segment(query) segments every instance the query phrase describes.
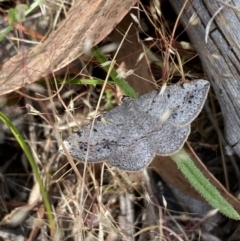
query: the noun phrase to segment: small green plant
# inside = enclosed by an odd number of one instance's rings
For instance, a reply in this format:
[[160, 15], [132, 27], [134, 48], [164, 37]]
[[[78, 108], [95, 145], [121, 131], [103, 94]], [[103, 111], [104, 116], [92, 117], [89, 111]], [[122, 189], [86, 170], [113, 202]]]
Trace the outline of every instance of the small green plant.
[[23, 4], [19, 4], [14, 8], [9, 9], [8, 12], [8, 20], [9, 26], [2, 30], [0, 36], [0, 41], [2, 41], [10, 31], [14, 28], [14, 24], [18, 23], [19, 22], [24, 22], [26, 18], [25, 17], [29, 14], [43, 2], [45, 0], [35, 0], [37, 1], [33, 1], [33, 3], [28, 7], [27, 5]]
[[190, 183], [201, 195], [212, 207], [217, 209], [223, 214], [230, 218], [238, 220], [240, 219], [240, 215], [237, 212], [228, 202], [228, 201], [224, 199], [220, 193], [205, 177], [202, 173], [197, 167], [183, 148], [179, 152], [171, 156], [172, 160], [175, 162], [179, 169], [188, 180]]
[[119, 87], [125, 95], [130, 97], [132, 98], [136, 98], [138, 95], [132, 87], [128, 84], [126, 80], [120, 77], [116, 70], [109, 65], [105, 65], [106, 62], [107, 64], [107, 59], [105, 55], [101, 53], [101, 52], [98, 48], [94, 47], [92, 52], [94, 56], [102, 66], [103, 68], [106, 72], [110, 71], [110, 76], [114, 83], [119, 86]]

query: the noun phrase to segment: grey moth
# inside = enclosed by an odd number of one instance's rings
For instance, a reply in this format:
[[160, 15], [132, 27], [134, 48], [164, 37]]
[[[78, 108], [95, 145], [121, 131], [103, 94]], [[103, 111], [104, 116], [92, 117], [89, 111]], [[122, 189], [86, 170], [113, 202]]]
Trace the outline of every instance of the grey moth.
[[[142, 95], [135, 99], [128, 98], [124, 98], [122, 104], [96, 119], [91, 133], [92, 124], [91, 122], [62, 142], [71, 157], [80, 161], [84, 162], [85, 160], [89, 163], [101, 162], [105, 161], [112, 165], [126, 171], [139, 171], [148, 165], [156, 155], [166, 156], [174, 154], [182, 147], [189, 135], [191, 122], [197, 117], [203, 106], [207, 96], [211, 84], [205, 80], [200, 79], [189, 82], [186, 82], [169, 86], [163, 89], [155, 90]], [[60, 152], [64, 153], [63, 146], [59, 147]]]

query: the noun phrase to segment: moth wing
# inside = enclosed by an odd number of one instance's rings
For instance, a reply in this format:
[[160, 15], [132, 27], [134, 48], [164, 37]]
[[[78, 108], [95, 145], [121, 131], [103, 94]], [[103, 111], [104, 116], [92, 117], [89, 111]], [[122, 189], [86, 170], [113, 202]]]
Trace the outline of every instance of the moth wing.
[[115, 124], [116, 125], [123, 125], [125, 123], [125, 119], [127, 115], [128, 109], [131, 104], [133, 100], [131, 98], [127, 97], [126, 96], [123, 100], [121, 105], [116, 107], [109, 111], [104, 114], [103, 117], [107, 119], [105, 120]]
[[147, 114], [155, 117], [160, 119], [168, 112], [170, 113], [169, 117], [171, 122], [175, 123], [177, 125], [184, 125], [188, 124], [198, 115], [202, 108], [208, 93], [210, 85], [208, 81], [200, 79], [185, 83], [183, 83], [165, 87], [164, 89], [155, 90], [146, 94], [141, 96], [134, 100], [135, 109], [140, 110], [144, 110]]
[[[84, 162], [87, 156], [87, 162], [100, 162], [106, 160], [110, 155], [115, 148], [116, 148], [118, 136], [119, 134], [117, 126], [113, 124], [108, 122], [104, 123], [100, 120], [96, 120], [93, 129], [91, 136], [90, 137], [92, 123], [85, 126], [82, 130], [78, 131], [67, 138], [63, 143], [65, 147], [69, 153], [73, 158], [83, 162]], [[59, 150], [64, 153], [62, 145]]]
[[187, 139], [190, 132], [190, 125], [182, 126], [176, 126], [169, 124], [165, 123], [160, 129], [155, 131], [151, 133], [149, 133], [148, 138], [149, 141], [153, 147], [157, 155], [165, 156], [174, 154], [175, 153], [182, 147]]
[[155, 152], [150, 144], [147, 140], [146, 138], [144, 139], [136, 140], [129, 145], [129, 143], [118, 145], [117, 147], [112, 153], [109, 160], [110, 165], [115, 166], [121, 169], [122, 170], [131, 172], [135, 172], [140, 170], [147, 166], [153, 159], [155, 156]]
[[172, 111], [170, 116], [169, 121], [177, 125], [183, 125], [190, 124], [198, 115], [202, 109], [203, 106], [207, 97], [207, 96], [210, 86], [209, 82], [204, 80], [196, 80], [189, 83], [183, 84], [181, 88], [186, 88], [188, 91], [186, 95], [185, 94], [184, 102]]

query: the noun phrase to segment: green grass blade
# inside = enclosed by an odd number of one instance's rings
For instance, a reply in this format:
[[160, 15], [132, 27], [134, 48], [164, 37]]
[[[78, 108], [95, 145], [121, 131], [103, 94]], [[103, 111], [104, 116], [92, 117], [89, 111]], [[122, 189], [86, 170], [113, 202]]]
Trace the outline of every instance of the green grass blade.
[[25, 13], [25, 17], [26, 16], [29, 14], [42, 3], [45, 1], [43, 0], [35, 0], [37, 1], [33, 1], [31, 5], [29, 7], [24, 13]]
[[51, 207], [46, 190], [44, 186], [43, 182], [39, 173], [38, 168], [35, 162], [34, 158], [30, 149], [19, 132], [9, 119], [1, 112], [0, 113], [0, 119], [6, 124], [13, 134], [24, 152], [32, 168], [34, 174], [39, 185], [41, 194], [42, 196], [46, 211], [49, 223], [50, 226], [53, 231], [55, 228], [54, 220]]
[[[67, 84], [76, 84], [91, 85], [102, 85], [104, 84], [104, 80], [93, 78], [95, 79], [82, 79], [76, 78], [78, 79], [74, 78], [76, 79], [69, 79], [62, 81], [60, 81], [60, 83], [64, 83], [63, 82]], [[114, 82], [112, 81], [108, 82], [111, 84], [114, 84]]]
[[[119, 76], [116, 70], [114, 68], [110, 70], [110, 75], [115, 84], [119, 86], [119, 87], [123, 92], [126, 95], [132, 98], [136, 98], [138, 95], [132, 87], [128, 84], [126, 80], [120, 77]], [[100, 64], [103, 64], [107, 62], [107, 59], [105, 55], [101, 53], [101, 52], [98, 48], [94, 47], [92, 52], [93, 52], [94, 57], [97, 59]], [[107, 72], [109, 71], [110, 67], [111, 66], [103, 66], [103, 69]]]
[[0, 42], [4, 39], [7, 34], [13, 29], [13, 27], [9, 25], [8, 27], [4, 29], [0, 35]]
[[240, 216], [234, 208], [224, 199], [220, 193], [205, 177], [197, 167], [186, 152], [182, 149], [179, 152], [171, 156], [172, 159], [176, 164], [180, 170], [188, 180], [190, 183], [212, 207], [218, 209], [219, 211], [220, 212], [228, 217], [236, 220], [240, 220]]

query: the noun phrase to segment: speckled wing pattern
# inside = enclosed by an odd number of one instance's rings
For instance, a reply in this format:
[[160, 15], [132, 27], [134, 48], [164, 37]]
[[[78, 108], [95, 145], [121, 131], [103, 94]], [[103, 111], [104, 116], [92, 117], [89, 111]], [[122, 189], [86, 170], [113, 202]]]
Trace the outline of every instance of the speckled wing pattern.
[[[87, 162], [100, 162], [107, 161], [112, 165], [126, 171], [139, 171], [148, 165], [156, 155], [170, 155], [176, 153], [184, 144], [190, 132], [190, 125], [200, 112], [203, 106], [211, 84], [205, 80], [199, 79], [193, 81], [169, 86], [162, 90], [155, 90], [147, 93], [133, 100], [129, 98], [124, 98], [122, 104], [95, 120], [92, 133], [91, 132], [92, 123], [90, 123], [66, 139], [63, 143], [69, 153], [73, 158], [84, 162], [87, 157]], [[64, 153], [62, 145], [60, 151]]]

